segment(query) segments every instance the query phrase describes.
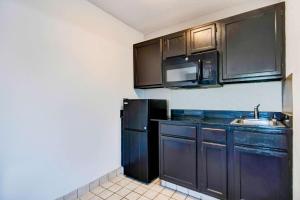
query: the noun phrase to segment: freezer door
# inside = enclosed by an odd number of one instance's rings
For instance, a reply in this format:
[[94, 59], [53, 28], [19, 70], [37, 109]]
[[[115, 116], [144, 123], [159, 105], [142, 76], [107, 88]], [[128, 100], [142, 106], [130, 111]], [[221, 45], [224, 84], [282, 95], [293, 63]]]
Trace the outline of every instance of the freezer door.
[[127, 99], [123, 101], [124, 113], [123, 117], [124, 116], [123, 120], [124, 129], [134, 130], [141, 131], [145, 131], [147, 130], [148, 116], [148, 100], [129, 100]]

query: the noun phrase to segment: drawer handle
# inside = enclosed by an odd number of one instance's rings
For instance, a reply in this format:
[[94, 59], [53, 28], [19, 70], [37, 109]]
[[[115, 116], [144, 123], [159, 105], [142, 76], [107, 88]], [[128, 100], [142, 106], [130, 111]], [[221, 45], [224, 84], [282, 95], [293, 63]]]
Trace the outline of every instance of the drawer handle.
[[227, 132], [223, 129], [219, 129], [209, 128], [203, 128], [203, 130], [217, 131], [220, 132]]

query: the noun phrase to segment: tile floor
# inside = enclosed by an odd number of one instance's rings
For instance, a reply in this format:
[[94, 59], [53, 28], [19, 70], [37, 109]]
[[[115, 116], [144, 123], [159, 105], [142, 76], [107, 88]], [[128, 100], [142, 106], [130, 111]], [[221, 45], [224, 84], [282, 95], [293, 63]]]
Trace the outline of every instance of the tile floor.
[[78, 200], [137, 200], [198, 200], [198, 199], [176, 191], [160, 186], [160, 180], [158, 179], [149, 184], [144, 184], [137, 181], [121, 175], [114, 178], [80, 197]]

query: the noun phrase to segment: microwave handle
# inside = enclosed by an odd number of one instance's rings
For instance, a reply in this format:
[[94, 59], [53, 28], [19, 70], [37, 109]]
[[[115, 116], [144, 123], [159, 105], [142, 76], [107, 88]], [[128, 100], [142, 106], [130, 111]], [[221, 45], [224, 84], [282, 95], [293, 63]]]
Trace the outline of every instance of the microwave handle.
[[200, 59], [196, 62], [198, 62], [198, 69], [197, 76], [197, 80], [199, 83], [202, 79], [202, 60]]

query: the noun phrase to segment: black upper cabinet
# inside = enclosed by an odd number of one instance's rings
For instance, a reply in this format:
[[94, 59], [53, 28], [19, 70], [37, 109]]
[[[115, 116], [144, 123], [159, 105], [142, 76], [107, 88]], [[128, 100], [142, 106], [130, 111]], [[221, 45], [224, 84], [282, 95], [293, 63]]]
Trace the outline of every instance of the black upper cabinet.
[[186, 31], [182, 31], [182, 32], [175, 33], [168, 35], [163, 38], [163, 58], [165, 59], [171, 57], [186, 55], [187, 51], [186, 42], [187, 42]]
[[279, 79], [283, 77], [284, 73], [284, 3], [274, 5], [225, 19], [220, 21], [222, 33], [221, 34], [221, 45], [220, 50], [222, 57], [222, 78], [221, 82], [240, 82], [266, 80]]
[[134, 45], [134, 64], [135, 88], [148, 88], [163, 87], [162, 64], [163, 60], [173, 57], [186, 56], [216, 49], [220, 55], [219, 66], [220, 83], [230, 83], [279, 80], [285, 76], [285, 3], [283, 2], [241, 14], [208, 24], [192, 28], [147, 41]]
[[162, 87], [162, 39], [158, 38], [156, 39], [150, 40], [142, 43], [136, 44], [134, 46], [134, 87], [137, 88], [147, 88]]
[[214, 24], [210, 24], [212, 25], [209, 25], [193, 28], [188, 31], [189, 33], [189, 42], [188, 49], [189, 53], [196, 53], [204, 51], [211, 50], [216, 48], [216, 25]]
[[190, 29], [164, 36], [164, 38], [163, 55], [164, 59], [177, 56], [181, 56], [188, 55], [205, 51], [216, 49], [216, 25], [214, 24], [209, 24], [211, 25], [207, 25]]

